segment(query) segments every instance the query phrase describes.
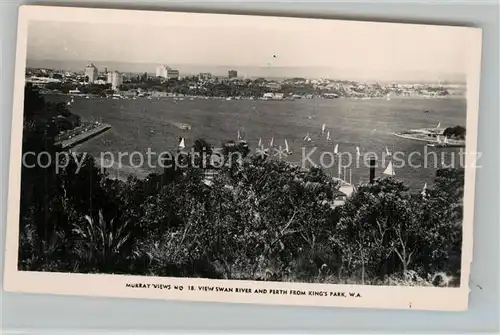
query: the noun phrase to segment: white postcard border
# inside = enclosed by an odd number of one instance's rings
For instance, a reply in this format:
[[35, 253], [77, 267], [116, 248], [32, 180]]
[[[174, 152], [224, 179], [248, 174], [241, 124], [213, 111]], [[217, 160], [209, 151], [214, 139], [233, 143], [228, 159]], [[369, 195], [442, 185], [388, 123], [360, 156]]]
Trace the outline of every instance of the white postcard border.
[[[199, 25], [203, 26], [215, 19], [220, 24], [229, 24], [236, 22], [240, 25], [254, 25], [257, 20], [264, 20], [280, 26], [292, 20], [294, 24], [301, 21], [309, 25], [327, 26], [333, 20], [258, 16], [184, 13], [41, 6], [21, 6], [19, 11], [11, 140], [10, 165], [4, 277], [4, 289], [10, 291], [72, 295], [198, 301], [250, 303], [282, 305], [298, 305], [373, 308], [458, 311], [467, 310], [468, 304], [470, 267], [472, 260], [474, 211], [477, 139], [482, 30], [477, 28], [449, 27], [442, 29], [462, 29], [463, 36], [468, 40], [467, 61], [467, 123], [465, 184], [461, 282], [460, 288], [413, 287], [356, 285], [311, 284], [300, 283], [224, 280], [96, 274], [79, 274], [18, 271], [19, 198], [20, 194], [23, 110], [28, 26], [30, 20], [129, 23], [162, 25], [162, 22]], [[211, 291], [189, 291], [188, 286], [205, 286], [235, 288], [266, 289], [268, 293], [232, 293]], [[328, 297], [269, 294], [270, 289], [313, 291], [328, 291]], [[137, 288], [126, 287], [126, 283], [158, 284], [171, 285], [171, 289]], [[380, 24], [373, 22], [345, 21], [351, 24]], [[334, 292], [346, 292], [347, 297], [336, 296]], [[362, 297], [349, 297], [350, 291]]]

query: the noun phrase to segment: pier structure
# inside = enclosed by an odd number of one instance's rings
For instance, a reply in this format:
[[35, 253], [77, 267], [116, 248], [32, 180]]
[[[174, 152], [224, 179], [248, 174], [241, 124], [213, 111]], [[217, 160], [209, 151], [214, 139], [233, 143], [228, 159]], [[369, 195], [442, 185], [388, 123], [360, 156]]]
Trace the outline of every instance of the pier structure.
[[57, 145], [61, 145], [62, 149], [68, 149], [74, 146], [90, 139], [110, 129], [112, 125], [106, 124], [100, 124], [86, 131], [83, 131], [80, 133], [67, 139], [58, 141], [56, 143]]

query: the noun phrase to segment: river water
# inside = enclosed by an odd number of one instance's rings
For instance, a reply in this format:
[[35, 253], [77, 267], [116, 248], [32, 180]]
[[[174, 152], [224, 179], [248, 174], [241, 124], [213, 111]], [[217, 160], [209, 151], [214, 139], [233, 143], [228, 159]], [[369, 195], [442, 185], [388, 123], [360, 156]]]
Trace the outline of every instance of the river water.
[[[382, 158], [386, 148], [395, 155], [398, 151], [398, 161], [394, 161], [395, 177], [402, 180], [413, 189], [421, 188], [425, 183], [431, 186], [436, 170], [443, 162], [450, 164], [455, 157], [455, 167], [459, 165], [458, 148], [426, 148], [425, 143], [396, 137], [392, 133], [414, 128], [434, 127], [440, 122], [442, 127], [466, 125], [466, 100], [461, 98], [402, 98], [361, 100], [357, 99], [312, 99], [289, 101], [186, 99], [182, 100], [164, 99], [153, 99], [119, 100], [76, 97], [71, 109], [74, 113], [80, 115], [84, 121], [100, 120], [111, 125], [111, 130], [78, 146], [76, 150], [90, 154], [100, 161], [101, 157], [108, 159], [112, 153], [118, 162], [118, 153], [122, 152], [121, 167], [115, 165], [114, 172], [133, 173], [144, 176], [158, 165], [157, 156], [153, 155], [151, 167], [146, 164], [136, 168], [130, 167], [140, 162], [139, 154], [134, 154], [130, 161], [130, 154], [134, 152], [142, 153], [145, 158], [148, 151], [157, 153], [177, 148], [179, 135], [184, 137], [188, 149], [197, 138], [204, 138], [216, 147], [228, 140], [236, 140], [238, 129], [254, 152], [260, 138], [265, 145], [273, 138], [274, 144], [283, 146], [286, 138], [293, 155], [281, 158], [300, 164], [302, 158], [314, 150], [309, 156], [315, 164], [323, 164], [332, 175], [337, 176], [339, 172], [337, 163], [332, 164], [331, 158], [336, 144], [340, 153], [344, 153], [343, 164], [347, 166], [350, 154], [352, 162], [346, 169], [340, 168], [342, 178], [355, 184], [366, 182], [369, 176], [369, 171], [362, 159], [356, 164], [356, 147], [360, 148], [361, 153], [371, 152], [377, 154], [377, 176], [381, 175], [391, 157]], [[63, 96], [48, 96], [49, 101], [68, 100]], [[179, 126], [185, 123], [191, 125], [191, 131], [185, 131]], [[312, 143], [305, 144], [303, 138], [309, 132]], [[331, 141], [326, 141], [326, 135], [329, 130]], [[322, 124], [326, 125], [326, 132], [322, 133]], [[437, 161], [432, 153], [437, 153]]]

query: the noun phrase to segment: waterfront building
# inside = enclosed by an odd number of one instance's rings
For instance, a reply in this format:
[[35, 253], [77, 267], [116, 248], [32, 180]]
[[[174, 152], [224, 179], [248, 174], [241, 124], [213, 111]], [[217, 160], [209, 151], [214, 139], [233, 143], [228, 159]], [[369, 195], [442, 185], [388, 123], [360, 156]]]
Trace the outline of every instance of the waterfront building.
[[107, 83], [111, 84], [113, 90], [117, 90], [119, 86], [121, 86], [123, 82], [123, 75], [117, 71], [112, 71], [107, 73]]
[[228, 73], [228, 78], [236, 78], [237, 76], [238, 75], [236, 70], [229, 70]]
[[90, 83], [94, 83], [94, 81], [96, 81], [98, 77], [98, 70], [96, 66], [92, 63], [90, 63], [85, 69], [84, 74], [85, 72], [85, 77], [88, 78], [88, 82]]
[[156, 70], [156, 76], [168, 79], [176, 78], [175, 79], [179, 78], [179, 71], [171, 68], [166, 65], [160, 65]]

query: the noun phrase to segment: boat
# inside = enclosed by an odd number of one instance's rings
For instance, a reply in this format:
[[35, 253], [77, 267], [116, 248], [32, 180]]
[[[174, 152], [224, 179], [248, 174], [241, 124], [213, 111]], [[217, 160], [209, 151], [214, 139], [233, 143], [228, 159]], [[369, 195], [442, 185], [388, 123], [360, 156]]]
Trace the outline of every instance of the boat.
[[395, 174], [393, 167], [392, 162], [389, 162], [388, 166], [386, 168], [383, 173], [383, 174], [391, 176], [394, 176]]
[[330, 134], [329, 130], [327, 133], [327, 138], [326, 139], [327, 141], [331, 141]]
[[421, 194], [422, 196], [426, 196], [427, 192], [427, 183], [425, 183], [422, 190]]
[[303, 140], [306, 142], [311, 142], [311, 138], [309, 134], [310, 133], [307, 133]]
[[325, 131], [326, 126], [324, 123], [322, 126], [322, 133], [326, 132]]
[[288, 143], [286, 139], [285, 140], [285, 152], [289, 155], [293, 154], [292, 153], [289, 149]]
[[274, 138], [272, 138], [269, 144], [271, 148], [272, 146], [273, 148], [274, 142]]
[[334, 154], [338, 154], [339, 145], [337, 143], [334, 148]]
[[358, 146], [356, 147], [357, 157], [361, 157], [360, 149]]
[[387, 147], [388, 146], [385, 147], [386, 151], [386, 155], [388, 156], [392, 156], [392, 154]]
[[261, 148], [262, 148], [262, 142], [261, 138], [259, 138], [258, 147]]
[[183, 130], [191, 130], [191, 129], [190, 125], [186, 124], [183, 124], [179, 127]]
[[181, 150], [185, 148], [185, 142], [184, 138], [181, 138], [181, 140], [178, 146]]

